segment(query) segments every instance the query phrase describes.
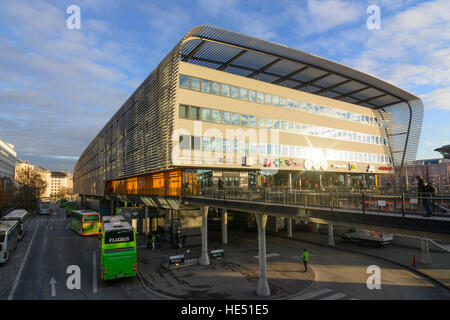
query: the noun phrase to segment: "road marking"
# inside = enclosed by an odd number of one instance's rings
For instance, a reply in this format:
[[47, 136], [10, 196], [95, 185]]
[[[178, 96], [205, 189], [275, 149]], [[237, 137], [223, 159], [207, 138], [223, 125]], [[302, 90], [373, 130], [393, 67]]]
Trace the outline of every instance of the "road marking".
[[336, 300], [346, 296], [345, 294], [340, 293], [336, 293], [336, 294], [320, 299], [321, 300]]
[[93, 254], [93, 292], [94, 294], [97, 293], [97, 275], [96, 258], [96, 252], [94, 249]]
[[68, 223], [65, 229], [68, 229], [70, 227], [70, 223]]
[[[268, 253], [270, 254], [266, 254], [266, 258], [269, 258], [278, 256], [281, 254], [275, 253]], [[259, 259], [259, 255], [255, 256], [253, 257]]]
[[326, 294], [332, 291], [332, 290], [328, 288], [324, 288], [326, 289], [323, 289], [315, 291], [298, 296], [292, 298], [291, 300], [306, 300], [322, 295]]
[[17, 274], [10, 293], [8, 297], [8, 300], [12, 300], [14, 295], [24, 267], [26, 261], [28, 257], [29, 252], [35, 237], [39, 224], [39, 222], [38, 221], [34, 231], [34, 232], [29, 244], [23, 260], [19, 270]]

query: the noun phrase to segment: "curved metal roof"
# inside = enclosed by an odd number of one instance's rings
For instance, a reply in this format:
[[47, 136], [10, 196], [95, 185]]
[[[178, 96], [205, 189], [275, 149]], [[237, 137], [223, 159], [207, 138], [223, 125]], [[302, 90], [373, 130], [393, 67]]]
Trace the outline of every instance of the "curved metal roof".
[[183, 39], [179, 58], [183, 61], [235, 74], [268, 82], [303, 91], [376, 109], [385, 107], [404, 102], [415, 100], [420, 98], [384, 80], [336, 62], [296, 49], [265, 40], [207, 25], [200, 25], [189, 31]]

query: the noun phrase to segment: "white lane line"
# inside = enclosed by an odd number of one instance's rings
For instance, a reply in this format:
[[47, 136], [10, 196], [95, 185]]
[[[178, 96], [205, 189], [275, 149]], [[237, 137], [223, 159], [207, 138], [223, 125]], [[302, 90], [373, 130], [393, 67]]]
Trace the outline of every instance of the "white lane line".
[[325, 297], [319, 300], [336, 300], [346, 296], [345, 294], [341, 293], [336, 293], [336, 294], [329, 296]]
[[328, 288], [324, 288], [326, 289], [323, 289], [315, 291], [298, 296], [292, 298], [291, 300], [306, 300], [322, 295], [326, 294], [332, 291], [332, 290]]
[[94, 294], [97, 293], [97, 275], [96, 258], [96, 251], [93, 251], [93, 292]]
[[12, 300], [14, 296], [15, 292], [23, 270], [25, 264], [30, 250], [36, 234], [36, 232], [39, 226], [39, 221], [38, 221], [29, 244], [23, 260], [19, 270], [17, 274], [14, 282], [12, 288], [8, 297], [8, 300]]
[[[275, 253], [268, 253], [270, 254], [266, 254], [266, 258], [269, 258], [278, 256], [281, 254]], [[255, 256], [254, 257], [254, 258], [259, 259], [259, 255]]]
[[70, 223], [68, 223], [65, 229], [68, 229], [70, 227]]

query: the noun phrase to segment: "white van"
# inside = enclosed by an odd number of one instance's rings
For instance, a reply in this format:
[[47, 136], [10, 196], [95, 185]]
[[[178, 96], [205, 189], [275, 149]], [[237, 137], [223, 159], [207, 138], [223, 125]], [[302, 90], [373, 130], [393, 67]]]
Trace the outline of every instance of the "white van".
[[371, 244], [374, 246], [382, 246], [391, 243], [393, 240], [393, 234], [374, 230], [363, 230], [354, 228], [350, 228], [347, 232], [344, 233], [342, 237], [344, 241], [353, 241]]
[[21, 240], [25, 235], [28, 229], [28, 219], [29, 215], [28, 211], [27, 211], [23, 209], [17, 209], [12, 211], [2, 218], [3, 221], [18, 221], [19, 223], [19, 228], [18, 239]]
[[18, 240], [19, 226], [19, 221], [6, 221], [0, 220], [0, 263], [6, 263], [9, 259], [16, 246]]

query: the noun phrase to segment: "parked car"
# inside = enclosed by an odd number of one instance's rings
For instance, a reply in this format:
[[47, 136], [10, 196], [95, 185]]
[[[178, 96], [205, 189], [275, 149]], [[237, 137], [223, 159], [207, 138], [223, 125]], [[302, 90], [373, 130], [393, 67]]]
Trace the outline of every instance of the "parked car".
[[51, 205], [50, 202], [41, 202], [39, 208], [39, 214], [42, 215], [49, 215], [52, 211]]

